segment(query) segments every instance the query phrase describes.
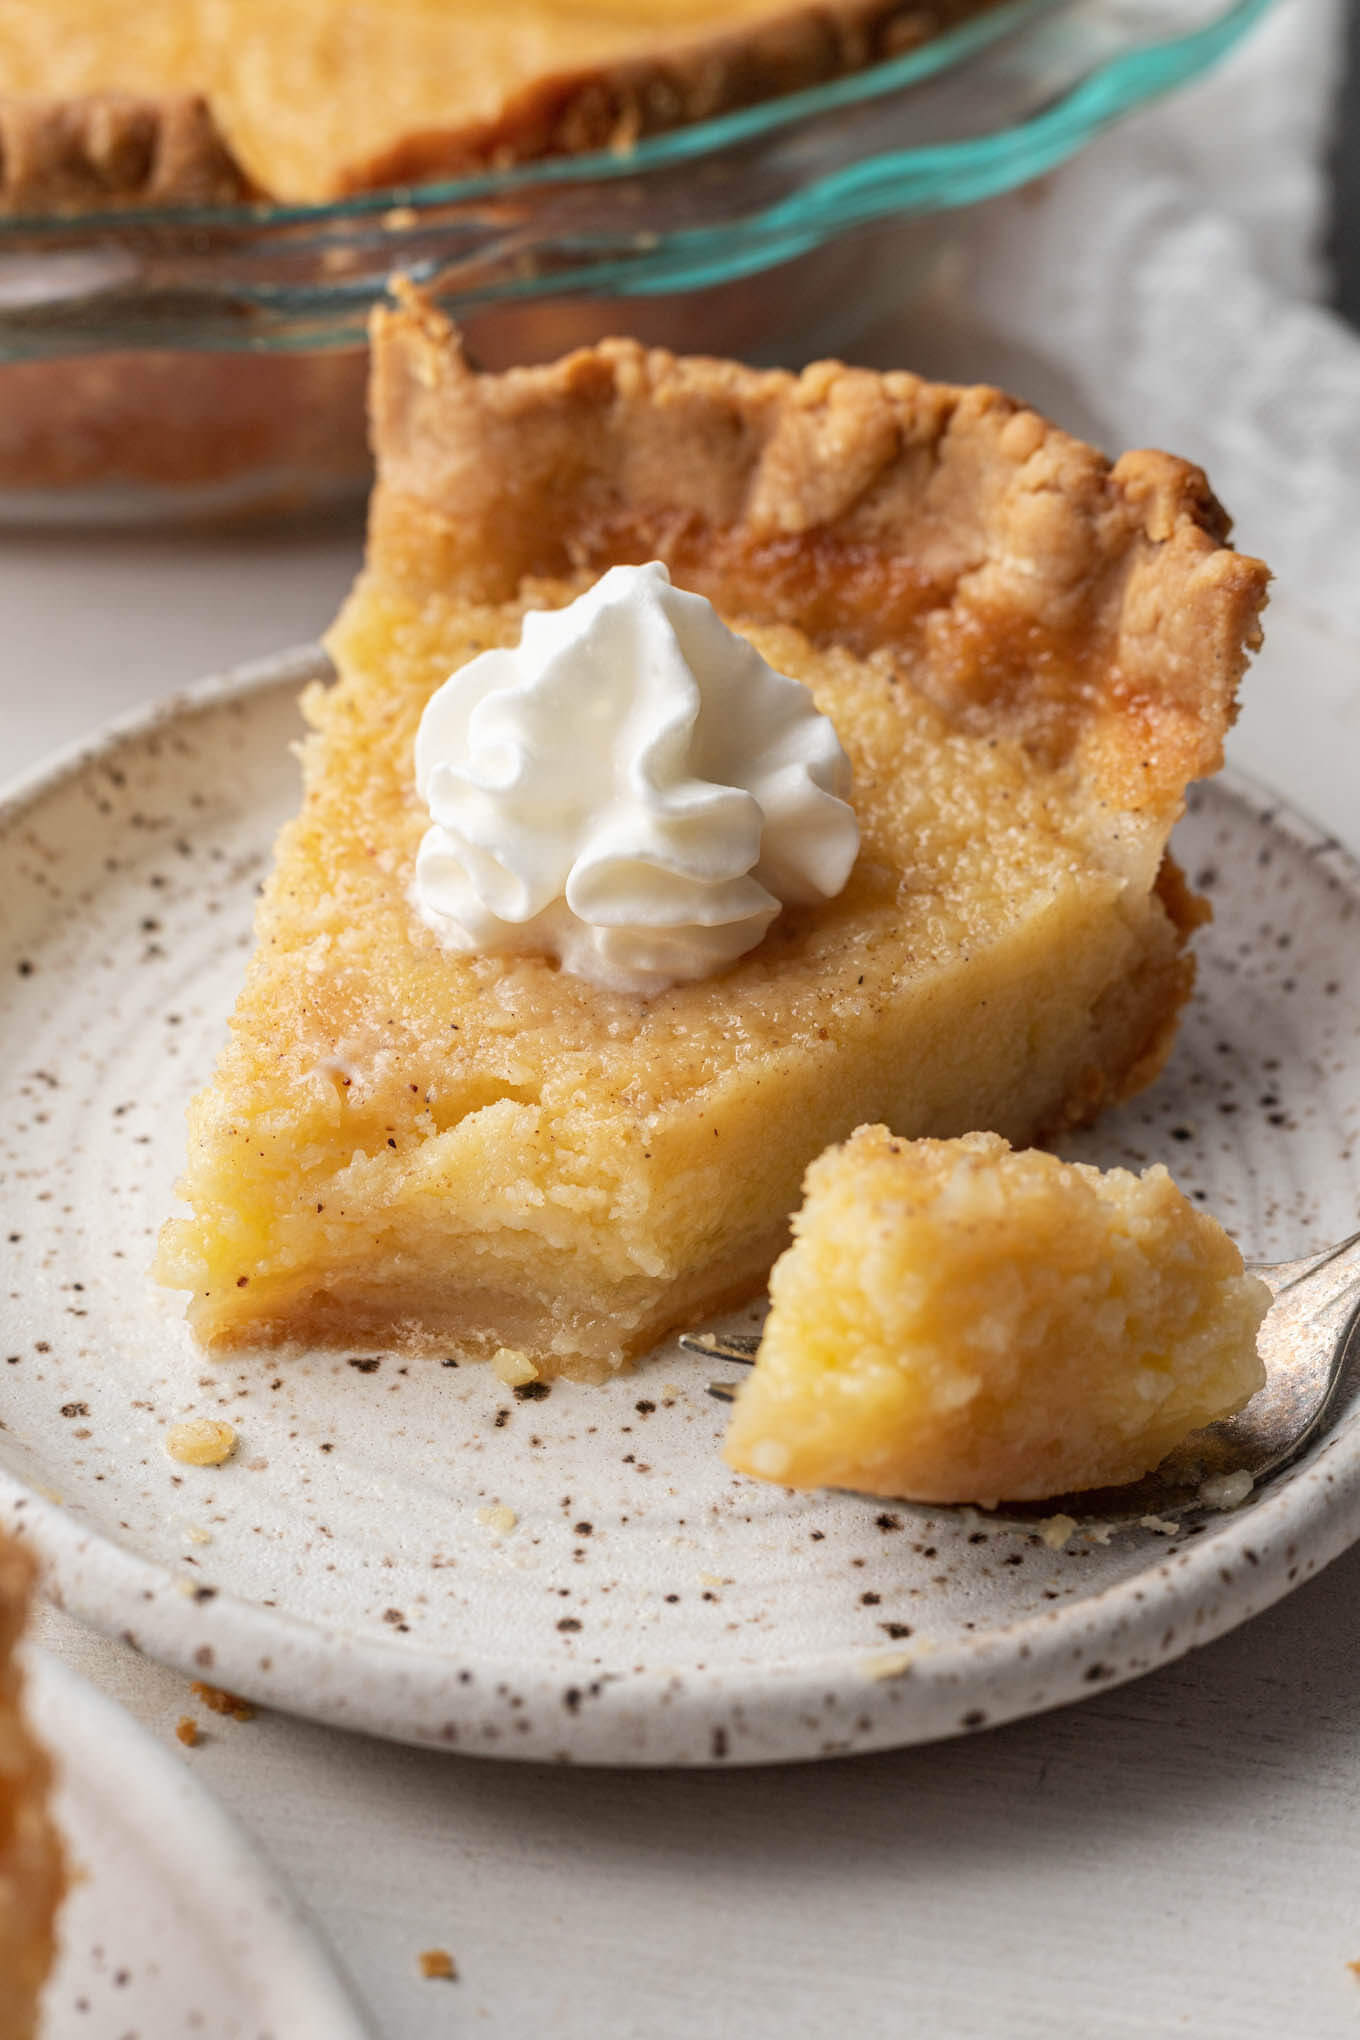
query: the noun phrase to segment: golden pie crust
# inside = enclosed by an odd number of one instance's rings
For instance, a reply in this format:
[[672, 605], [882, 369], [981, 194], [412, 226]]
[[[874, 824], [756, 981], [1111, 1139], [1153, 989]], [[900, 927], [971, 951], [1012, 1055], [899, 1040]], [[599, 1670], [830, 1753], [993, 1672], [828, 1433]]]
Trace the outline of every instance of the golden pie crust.
[[226, 144], [203, 96], [186, 92], [152, 97], [107, 91], [73, 99], [24, 98], [0, 92], [0, 208], [15, 213], [80, 212], [104, 208], [182, 204], [228, 205], [261, 196]]
[[[795, 377], [611, 342], [543, 368], [477, 375], [440, 316], [410, 297], [375, 320], [373, 427], [379, 467], [366, 569], [330, 639], [341, 680], [309, 697], [303, 812], [284, 831], [258, 916], [257, 945], [217, 1077], [191, 1108], [186, 1218], [166, 1228], [160, 1278], [191, 1292], [190, 1319], [207, 1345], [356, 1341], [527, 1352], [539, 1371], [599, 1371], [765, 1278], [812, 1156], [866, 1120], [937, 1138], [985, 1127], [1029, 1143], [1148, 1082], [1165, 1060], [1194, 971], [1186, 940], [1203, 912], [1164, 853], [1189, 780], [1215, 770], [1265, 593], [1266, 569], [1226, 547], [1226, 521], [1197, 470], [1155, 453], [1110, 463], [1004, 396], [824, 364]], [[560, 606], [611, 564], [655, 557], [811, 689], [852, 757], [862, 856], [838, 899], [779, 917], [762, 943], [723, 975], [646, 1000], [605, 992], [534, 957], [451, 956], [415, 916], [408, 891], [425, 817], [412, 782], [411, 746], [424, 702], [448, 672], [488, 644], [515, 642], [526, 608]]]
[[1180, 812], [1186, 782], [1218, 769], [1248, 651], [1257, 647], [1268, 569], [1228, 547], [1229, 521], [1199, 468], [1161, 452], [1128, 452], [1115, 464], [1002, 393], [820, 362], [796, 376], [612, 341], [548, 365], [481, 377], [468, 366], [446, 319], [407, 290], [401, 310], [377, 312], [370, 423], [379, 469], [371, 510], [370, 559], [375, 576], [414, 596], [455, 588], [477, 601], [507, 601], [527, 578], [599, 570], [621, 559], [661, 558], [725, 612], [789, 625], [862, 654], [890, 647], [910, 661], [912, 682], [964, 728], [1002, 730], [1053, 767], [1065, 766], [1143, 829]]
[[35, 2040], [38, 1999], [54, 1955], [54, 1919], [64, 1885], [61, 1848], [47, 1811], [52, 1769], [46, 1754], [32, 1736], [22, 1710], [23, 1685], [15, 1651], [28, 1607], [34, 1568], [27, 1554], [14, 1543], [0, 1536], [0, 2040]]

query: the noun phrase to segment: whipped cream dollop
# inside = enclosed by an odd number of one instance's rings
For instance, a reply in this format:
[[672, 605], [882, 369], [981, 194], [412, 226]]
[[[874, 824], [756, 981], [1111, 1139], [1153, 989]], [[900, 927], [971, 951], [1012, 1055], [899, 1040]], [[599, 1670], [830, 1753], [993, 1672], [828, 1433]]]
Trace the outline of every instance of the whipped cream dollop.
[[463, 951], [548, 953], [567, 970], [609, 988], [648, 995], [721, 969], [758, 943], [782, 907], [834, 897], [845, 885], [859, 846], [848, 758], [805, 685], [774, 670], [701, 596], [673, 587], [665, 564], [614, 567], [569, 607], [525, 615], [519, 646], [483, 652], [451, 676], [425, 708], [415, 745], [416, 782], [433, 820], [418, 852], [413, 895], [418, 912], [446, 946]]

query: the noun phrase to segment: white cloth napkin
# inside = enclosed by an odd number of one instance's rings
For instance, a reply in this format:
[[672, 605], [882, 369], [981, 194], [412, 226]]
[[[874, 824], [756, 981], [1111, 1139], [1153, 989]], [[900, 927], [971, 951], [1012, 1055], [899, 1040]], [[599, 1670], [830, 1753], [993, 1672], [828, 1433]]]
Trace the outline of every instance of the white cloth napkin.
[[[1343, 0], [1282, 0], [1212, 77], [1122, 123], [1044, 183], [984, 207], [969, 221], [954, 291], [966, 372], [1010, 386], [1110, 448], [1157, 444], [1200, 463], [1235, 520], [1237, 544], [1269, 561], [1280, 589], [1321, 619], [1360, 637], [1360, 339], [1317, 301], [1325, 290], [1326, 155], [1342, 63]], [[948, 373], [949, 335], [931, 350], [930, 373]]]

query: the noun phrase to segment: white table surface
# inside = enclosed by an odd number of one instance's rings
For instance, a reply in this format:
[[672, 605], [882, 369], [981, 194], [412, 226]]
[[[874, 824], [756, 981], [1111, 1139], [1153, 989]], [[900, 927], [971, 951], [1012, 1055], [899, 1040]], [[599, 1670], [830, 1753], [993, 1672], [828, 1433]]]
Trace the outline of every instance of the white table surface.
[[[383, 2040], [477, 2033], [494, 2040], [663, 2040], [688, 2034], [821, 2040], [831, 2031], [950, 2040], [1164, 2040], [1174, 2034], [1268, 2040], [1320, 2040], [1360, 2032], [1360, 1900], [1353, 1845], [1360, 1808], [1360, 1549], [1243, 1630], [1161, 1672], [1073, 1708], [947, 1745], [815, 1766], [700, 1774], [606, 1773], [488, 1763], [380, 1745], [279, 1716], [211, 1723], [202, 1746], [183, 1755], [294, 1883], [365, 1999]], [[202, 539], [41, 536], [0, 539], [0, 766], [9, 774], [133, 702], [314, 634], [330, 616], [359, 556], [356, 531]], [[1282, 600], [1233, 753], [1360, 849], [1360, 653], [1307, 623]], [[37, 1638], [167, 1740], [189, 1703], [184, 1680], [47, 1609], [37, 1617]], [[422, 1981], [417, 1952], [437, 1944], [456, 1954], [460, 1982]]]

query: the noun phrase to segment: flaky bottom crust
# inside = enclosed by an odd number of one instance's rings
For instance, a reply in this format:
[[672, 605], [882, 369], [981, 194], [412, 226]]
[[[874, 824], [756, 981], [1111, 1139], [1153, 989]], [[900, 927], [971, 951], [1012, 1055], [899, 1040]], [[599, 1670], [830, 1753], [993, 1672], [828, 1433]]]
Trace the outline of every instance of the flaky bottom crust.
[[593, 1310], [584, 1299], [540, 1298], [504, 1287], [440, 1283], [423, 1292], [410, 1284], [333, 1280], [300, 1296], [295, 1306], [262, 1321], [235, 1326], [210, 1340], [209, 1351], [256, 1347], [303, 1351], [381, 1345], [385, 1351], [423, 1358], [437, 1355], [470, 1361], [489, 1360], [501, 1347], [529, 1354], [540, 1377], [599, 1381], [635, 1360], [666, 1335], [756, 1296], [788, 1239], [787, 1221], [755, 1240], [742, 1242], [708, 1268], [677, 1280], [662, 1294], [645, 1300], [602, 1298]]

